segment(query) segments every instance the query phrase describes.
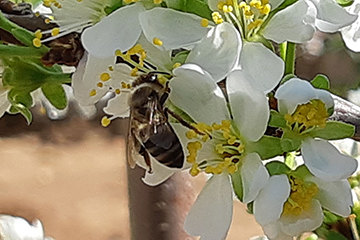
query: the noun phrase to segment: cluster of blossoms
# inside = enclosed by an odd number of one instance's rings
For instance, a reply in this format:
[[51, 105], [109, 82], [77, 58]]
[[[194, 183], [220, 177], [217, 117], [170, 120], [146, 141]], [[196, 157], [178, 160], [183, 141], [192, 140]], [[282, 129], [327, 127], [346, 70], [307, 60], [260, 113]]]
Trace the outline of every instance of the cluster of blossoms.
[[[201, 0], [197, 1], [159, 0], [43, 0], [43, 6], [47, 11], [41, 16], [47, 26], [32, 32], [6, 20], [2, 15], [0, 28], [10, 32], [23, 44], [19, 46], [10, 42], [0, 48], [0, 52], [3, 68], [0, 90], [0, 116], [5, 112], [22, 114], [31, 122], [30, 108], [33, 104], [34, 91], [40, 87], [43, 96], [56, 108], [63, 109], [67, 106], [64, 84], [71, 84], [75, 99], [85, 109], [94, 108], [97, 102], [107, 96], [112, 96], [103, 110], [107, 115], [102, 120], [103, 127], [109, 125], [113, 119], [129, 117], [134, 110], [129, 105], [129, 99], [138, 87], [137, 82], [140, 76], [155, 74], [161, 89], [169, 89], [161, 107], [168, 109], [179, 117], [166, 115], [169, 124], [178, 138], [184, 153], [184, 163], [181, 169], [168, 167], [158, 161], [154, 153], [144, 160], [140, 154], [136, 158], [137, 164], [145, 168], [151, 165], [151, 171], [146, 171], [143, 181], [152, 186], [160, 184], [177, 171], [186, 170], [194, 177], [203, 172], [209, 175], [209, 179], [188, 214], [184, 226], [188, 233], [206, 240], [225, 239], [231, 223], [233, 208], [233, 195], [248, 206], [269, 239], [292, 239], [308, 231], [314, 231], [323, 225], [325, 213], [343, 217], [349, 217], [353, 205], [349, 177], [357, 170], [357, 161], [334, 147], [329, 141], [351, 137], [354, 132], [354, 126], [328, 119], [334, 112], [334, 99], [328, 91], [328, 78], [319, 75], [310, 82], [294, 76], [295, 45], [309, 41], [316, 31], [331, 33], [341, 32], [347, 47], [354, 51], [360, 51], [360, 27], [358, 18], [360, 1], [341, 1], [350, 6], [344, 7], [334, 0]], [[69, 56], [79, 58], [72, 73], [66, 73], [57, 65], [45, 66], [42, 56], [55, 48], [63, 54], [53, 62], [64, 64]], [[160, 124], [156, 116], [148, 116], [148, 124]], [[143, 150], [147, 152], [146, 140], [136, 137]], [[74, 32], [82, 44], [76, 45], [76, 37], [68, 39]], [[275, 48], [280, 48], [280, 57], [276, 53]], [[144, 103], [144, 108], [155, 107]], [[59, 40], [64, 38], [69, 42], [63, 43]], [[85, 49], [79, 53], [80, 46]]]

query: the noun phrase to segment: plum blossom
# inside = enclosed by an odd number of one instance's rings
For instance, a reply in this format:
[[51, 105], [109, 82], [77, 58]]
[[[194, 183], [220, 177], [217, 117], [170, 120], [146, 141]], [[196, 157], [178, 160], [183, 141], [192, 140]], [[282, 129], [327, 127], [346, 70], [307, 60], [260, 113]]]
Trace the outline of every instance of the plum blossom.
[[[305, 164], [309, 169], [311, 173], [324, 179], [333, 180], [339, 180], [344, 178], [344, 174], [347, 176], [351, 174], [357, 166], [357, 161], [354, 159], [345, 155], [337, 155], [335, 147], [326, 140], [319, 139], [315, 139], [308, 133], [317, 128], [325, 128], [329, 115], [328, 110], [333, 107], [334, 103], [330, 93], [325, 90], [320, 89], [316, 89], [308, 82], [297, 78], [293, 78], [279, 87], [274, 96], [278, 99], [278, 108], [280, 113], [283, 114], [289, 128], [283, 128], [284, 133], [283, 136], [287, 136], [291, 132], [296, 134], [301, 146], [301, 151]], [[344, 171], [338, 171], [339, 167]], [[335, 154], [339, 158], [334, 158]]]
[[[284, 240], [292, 240], [294, 236], [298, 236], [304, 232], [312, 231], [319, 227], [323, 221], [323, 208], [343, 217], [347, 217], [351, 212], [351, 206], [353, 205], [350, 185], [346, 178], [331, 181], [322, 179], [310, 173], [304, 165], [294, 171], [286, 174], [276, 175], [271, 176], [267, 184], [260, 192], [254, 202], [254, 216], [258, 223], [262, 226], [265, 233], [269, 239]], [[346, 176], [346, 171], [342, 173]]]

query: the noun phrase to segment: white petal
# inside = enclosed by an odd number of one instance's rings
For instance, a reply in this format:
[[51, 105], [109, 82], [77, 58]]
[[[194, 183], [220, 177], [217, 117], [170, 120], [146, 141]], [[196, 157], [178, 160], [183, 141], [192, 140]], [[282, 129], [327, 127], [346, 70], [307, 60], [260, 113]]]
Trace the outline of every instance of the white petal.
[[255, 142], [261, 138], [265, 132], [267, 127], [267, 123], [269, 118], [269, 109], [268, 102], [264, 93], [264, 92], [253, 88], [246, 79], [244, 79], [242, 75], [240, 69], [232, 72], [229, 76], [227, 80], [227, 91], [229, 95], [229, 99], [230, 105], [234, 119], [235, 124], [238, 126], [241, 135], [247, 140]]
[[303, 43], [311, 39], [315, 31], [315, 18], [316, 10], [312, 4], [309, 6], [305, 1], [301, 0], [292, 5], [277, 13], [275, 15], [264, 28], [263, 33], [264, 37], [279, 43], [286, 41], [297, 43]]
[[293, 78], [281, 85], [278, 89], [275, 94], [275, 98], [277, 98], [279, 111], [282, 113], [287, 113], [292, 114], [296, 109], [298, 105], [305, 104], [311, 100], [316, 98], [316, 93], [314, 89], [310, 83], [306, 81], [302, 80], [298, 78]]
[[315, 89], [316, 99], [318, 99], [325, 103], [325, 108], [328, 109], [333, 107], [334, 105], [334, 100], [331, 95], [330, 92], [327, 91], [322, 89]]
[[300, 215], [298, 216], [282, 216], [281, 218], [280, 225], [281, 231], [290, 236], [297, 236], [304, 232], [307, 232], [312, 231], [320, 227], [323, 221], [323, 212], [321, 206], [321, 205], [318, 200], [314, 199], [313, 200], [310, 209], [307, 211], [302, 211]]
[[208, 1], [209, 8], [213, 11], [219, 11], [218, 6], [219, 2], [222, 2], [219, 0], [208, 0], [207, 3]]
[[[354, 23], [347, 27], [341, 29], [341, 33], [344, 41], [347, 47], [351, 50], [356, 52], [360, 52], [360, 17], [358, 17], [356, 21]], [[360, 1], [356, 0], [355, 0], [353, 4], [349, 7], [345, 8], [349, 13], [355, 14], [359, 16], [360, 10]]]
[[275, 175], [271, 176], [266, 186], [260, 191], [259, 195], [255, 199], [253, 208], [256, 221], [263, 226], [275, 221], [279, 219], [283, 209], [283, 205], [286, 201], [289, 196], [290, 192], [290, 185], [288, 179], [286, 175]]
[[166, 71], [173, 68], [173, 63], [171, 60], [171, 51], [167, 51], [161, 50], [148, 41], [143, 34], [140, 37], [138, 42], [146, 52], [146, 61], [148, 61], [155, 66], [156, 66], [158, 71]]
[[104, 18], [98, 23], [92, 27], [86, 29], [82, 34], [82, 42], [85, 48], [89, 53], [102, 58], [114, 56], [116, 50], [126, 51], [135, 45], [141, 33], [141, 28], [138, 17], [141, 12], [146, 11], [141, 3], [136, 3], [121, 8], [115, 11], [108, 16]]
[[11, 105], [7, 97], [8, 92], [9, 91], [4, 89], [2, 92], [1, 89], [2, 86], [0, 84], [0, 117], [2, 117], [6, 110], [7, 111], [9, 109]]
[[[73, 74], [72, 81], [72, 86], [74, 91], [74, 95], [80, 105], [85, 106], [93, 105], [95, 103], [101, 98], [103, 97], [106, 92], [108, 92], [108, 88], [98, 88], [96, 84], [100, 81], [100, 75], [107, 70], [109, 66], [114, 64], [115, 60], [115, 57], [111, 57], [104, 59], [98, 58], [92, 55], [87, 55], [85, 54], [81, 60], [78, 66], [77, 71]], [[95, 96], [90, 96], [91, 89], [96, 89], [97, 93]]]
[[35, 225], [33, 226], [28, 223], [25, 219], [19, 217], [15, 217], [7, 215], [1, 215], [0, 218], [1, 233], [0, 234], [1, 239], [32, 240], [41, 240], [44, 238], [44, 234], [42, 226], [39, 220], [34, 221]]
[[207, 182], [190, 211], [184, 223], [185, 230], [191, 235], [196, 236], [201, 236], [201, 240], [224, 240], [226, 236], [231, 223], [232, 217], [233, 205], [232, 190], [229, 177], [226, 173], [219, 175], [215, 175]]
[[174, 70], [175, 77], [170, 82], [170, 100], [178, 107], [183, 110], [193, 118], [196, 122], [204, 122], [208, 124], [219, 123], [225, 119], [230, 119], [224, 96], [220, 88], [216, 84], [209, 74], [196, 65], [190, 64], [186, 64], [179, 67]]
[[245, 42], [242, 50], [240, 59], [241, 73], [246, 80], [252, 85], [254, 89], [257, 89], [266, 93], [270, 92], [280, 81], [283, 75], [284, 69], [284, 62], [275, 54], [263, 45], [264, 44], [256, 43]]
[[186, 62], [189, 63], [193, 63], [198, 65], [204, 69], [209, 72], [216, 82], [223, 80], [226, 75], [238, 64], [242, 42], [239, 32], [229, 23], [225, 22], [225, 23], [217, 25], [215, 28], [211, 29], [208, 33], [192, 50], [188, 56]]
[[154, 8], [141, 14], [140, 15], [140, 22], [144, 33], [147, 39], [152, 42], [154, 38], [160, 39], [163, 43], [162, 47], [163, 47], [167, 50], [175, 49], [194, 44], [199, 41], [208, 32], [209, 28], [202, 27], [200, 24], [202, 18], [196, 15], [182, 12], [167, 8]]
[[332, 181], [334, 182], [327, 181], [323, 181], [318, 178], [313, 177], [309, 180], [315, 182], [319, 189], [319, 191], [316, 197], [320, 202], [322, 206], [330, 211], [343, 217], [347, 217], [351, 212], [351, 206], [353, 206], [352, 196], [351, 191], [350, 185], [347, 179], [339, 181]]
[[305, 164], [308, 168], [310, 172], [320, 179], [330, 181], [337, 181], [348, 178], [351, 174], [355, 172], [357, 168], [357, 160], [350, 157], [342, 154], [330, 143], [324, 140], [316, 139], [312, 139], [310, 138], [303, 142], [301, 149]]
[[337, 31], [344, 27], [348, 26], [356, 20], [357, 16], [349, 13], [342, 7], [337, 4], [334, 0], [309, 0], [316, 6], [317, 12], [317, 17], [315, 24], [318, 29], [324, 32], [328, 32], [332, 33]]
[[264, 233], [267, 235], [269, 239], [284, 240], [292, 240], [294, 239], [293, 236], [290, 236], [281, 231], [281, 228], [280, 230], [281, 225], [280, 221], [275, 221], [277, 222], [273, 222], [265, 226], [263, 226]]
[[[160, 184], [166, 180], [170, 177], [177, 171], [179, 171], [179, 169], [175, 168], [170, 168], [160, 163], [152, 157], [150, 156], [153, 173], [149, 173], [147, 170], [143, 179], [142, 179], [144, 183], [145, 183], [150, 186], [156, 186]], [[146, 165], [144, 166], [143, 167], [140, 161], [139, 166], [140, 164], [143, 168], [147, 169]]]
[[264, 187], [269, 179], [269, 174], [267, 170], [263, 164], [260, 157], [257, 153], [252, 153], [248, 155], [243, 159], [243, 164], [241, 168], [241, 174], [243, 181], [243, 185], [244, 193], [243, 202], [246, 203], [253, 201], [258, 194], [260, 190]]
[[125, 92], [122, 93], [109, 100], [106, 107], [102, 109], [107, 114], [122, 118], [129, 117], [130, 111], [128, 104], [129, 93]]

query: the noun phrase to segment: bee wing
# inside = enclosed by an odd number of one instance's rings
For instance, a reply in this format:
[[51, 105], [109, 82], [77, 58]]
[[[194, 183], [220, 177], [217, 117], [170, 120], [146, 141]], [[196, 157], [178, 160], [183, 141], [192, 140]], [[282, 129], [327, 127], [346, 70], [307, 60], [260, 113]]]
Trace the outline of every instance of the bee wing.
[[139, 153], [141, 146], [138, 140], [135, 135], [135, 129], [134, 120], [132, 119], [131, 112], [130, 115], [130, 121], [128, 133], [127, 137], [127, 141], [126, 154], [128, 163], [131, 168], [134, 168], [136, 164], [139, 161], [137, 160], [139, 157]]

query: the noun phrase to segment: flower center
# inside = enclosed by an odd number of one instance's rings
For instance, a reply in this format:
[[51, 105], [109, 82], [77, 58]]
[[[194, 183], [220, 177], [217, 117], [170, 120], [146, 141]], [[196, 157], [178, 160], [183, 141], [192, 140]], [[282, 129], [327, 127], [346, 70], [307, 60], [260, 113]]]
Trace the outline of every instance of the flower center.
[[298, 106], [296, 110], [292, 115], [288, 114], [285, 115], [285, 119], [290, 127], [291, 126], [293, 130], [298, 132], [302, 132], [310, 128], [317, 126], [324, 128], [326, 124], [326, 120], [328, 119], [329, 115], [326, 108], [325, 104], [321, 101], [317, 99], [313, 99], [309, 103], [303, 104]]
[[300, 179], [290, 176], [289, 179], [291, 186], [291, 191], [290, 195], [288, 199], [284, 204], [283, 211], [282, 215], [294, 215], [298, 216], [303, 212], [301, 211], [306, 211], [310, 209], [311, 207], [312, 200], [319, 190], [315, 183], [309, 182], [305, 182]]
[[239, 30], [244, 38], [249, 40], [257, 34], [261, 27], [264, 22], [268, 16], [270, 11], [271, 11], [271, 7], [268, 0], [239, 0], [223, 0], [218, 3], [219, 12], [213, 12], [212, 16], [215, 23], [218, 24], [222, 23], [224, 21], [223, 16], [227, 22], [234, 24]]
[[[215, 123], [210, 126], [204, 123], [200, 123], [192, 125], [200, 132], [204, 135], [200, 135], [193, 130], [189, 130], [186, 134], [187, 139], [197, 139], [197, 141], [192, 141], [187, 144], [187, 148], [189, 153], [187, 157], [187, 162], [191, 164], [190, 174], [194, 176], [198, 175], [202, 171], [213, 174], [220, 174], [224, 172], [231, 174], [237, 171], [241, 156], [245, 148], [241, 141], [237, 136], [231, 126], [231, 120], [223, 120], [220, 125]], [[202, 142], [206, 144], [211, 144], [213, 149], [213, 157], [205, 157], [199, 160], [198, 152], [203, 146]]]

